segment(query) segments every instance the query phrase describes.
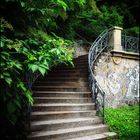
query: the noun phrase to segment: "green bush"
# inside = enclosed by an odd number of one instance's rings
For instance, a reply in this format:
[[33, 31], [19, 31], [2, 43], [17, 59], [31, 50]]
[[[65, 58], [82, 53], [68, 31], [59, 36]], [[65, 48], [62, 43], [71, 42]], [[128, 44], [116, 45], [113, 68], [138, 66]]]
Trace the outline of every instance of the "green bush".
[[137, 106], [132, 106], [130, 107], [123, 107], [115, 109], [109, 108], [111, 109], [106, 109], [105, 111], [106, 117], [106, 121], [108, 125], [110, 130], [116, 132], [118, 136], [119, 139], [122, 140], [138, 140], [139, 138], [139, 107]]
[[138, 37], [140, 33], [139, 28], [138, 26], [134, 26], [134, 27], [127, 29], [124, 30], [125, 33], [129, 35]]

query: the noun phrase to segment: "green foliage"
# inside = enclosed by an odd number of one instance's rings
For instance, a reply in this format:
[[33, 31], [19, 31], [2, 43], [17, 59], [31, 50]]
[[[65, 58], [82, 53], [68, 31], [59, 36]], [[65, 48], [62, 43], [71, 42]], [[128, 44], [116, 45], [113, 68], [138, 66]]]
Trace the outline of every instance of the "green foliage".
[[[25, 81], [29, 79], [25, 79], [26, 77], [26, 73], [29, 71], [33, 73], [38, 72], [43, 75], [54, 66], [60, 63], [70, 64], [73, 65], [72, 60], [72, 54], [73, 50], [67, 49], [68, 44], [69, 45], [70, 41], [64, 40], [63, 38], [59, 37], [53, 33], [49, 35], [43, 31], [33, 28], [29, 28], [29, 29], [26, 33], [27, 37], [22, 39], [12, 38], [8, 38], [8, 31], [12, 32], [14, 31], [12, 25], [11, 25], [6, 21], [2, 18], [2, 22], [1, 34], [2, 32], [0, 50], [1, 70], [0, 79], [2, 84], [1, 86], [2, 88], [0, 96], [1, 96], [0, 101], [1, 104], [0, 109], [1, 115], [4, 119], [5, 125], [9, 124], [11, 124], [11, 126], [17, 126], [17, 123], [21, 117], [23, 121], [25, 116], [24, 111], [25, 113], [25, 108], [27, 104], [32, 105], [33, 103], [32, 93], [27, 89]], [[5, 129], [9, 129], [8, 128], [5, 126]]]
[[138, 37], [140, 33], [139, 31], [139, 27], [137, 26], [133, 27], [128, 29], [126, 29], [123, 31], [127, 34], [130, 34], [132, 37], [132, 35]]
[[107, 124], [108, 124], [111, 131], [115, 131], [117, 134], [120, 140], [127, 140], [125, 139], [133, 140], [137, 140], [139, 137], [139, 107], [137, 106], [133, 106], [129, 107], [123, 107], [115, 109], [106, 109], [105, 111]]
[[[74, 50], [69, 47], [73, 40], [84, 38], [89, 41], [93, 41], [103, 30], [112, 26], [123, 26], [127, 28], [126, 32], [131, 33], [139, 33], [138, 26], [139, 25], [137, 19], [135, 9], [137, 10], [138, 0], [134, 0], [134, 3], [130, 1], [124, 0], [124, 2], [120, 0], [118, 1], [112, 0], [114, 1], [86, 0], [17, 0], [2, 0], [1, 7], [0, 6], [1, 12], [0, 24], [1, 28], [0, 48], [1, 70], [0, 79], [1, 83], [2, 91], [0, 95], [0, 112], [5, 120], [4, 123], [9, 125], [4, 127], [6, 129], [11, 128], [11, 126], [18, 126], [17, 123], [18, 120], [24, 120], [24, 109], [26, 104], [32, 105], [33, 101], [31, 92], [27, 89], [25, 76], [28, 71], [33, 74], [33, 73], [38, 72], [43, 75], [54, 66], [60, 63], [70, 64], [73, 65], [72, 60], [72, 54]], [[12, 139], [15, 139], [14, 135]]]
[[85, 38], [88, 37], [87, 41], [88, 40], [90, 39], [91, 41], [99, 35], [102, 31], [111, 27], [115, 25], [118, 26], [122, 27], [123, 21], [123, 17], [118, 13], [116, 8], [114, 7], [109, 8], [105, 6], [102, 6], [100, 10], [100, 12], [97, 12], [93, 13], [93, 10], [86, 11], [86, 10], [81, 12], [78, 17], [81, 21], [79, 22], [82, 23], [80, 27], [81, 27], [79, 30], [78, 25], [78, 24], [76, 25], [77, 31], [80, 35], [82, 33]]

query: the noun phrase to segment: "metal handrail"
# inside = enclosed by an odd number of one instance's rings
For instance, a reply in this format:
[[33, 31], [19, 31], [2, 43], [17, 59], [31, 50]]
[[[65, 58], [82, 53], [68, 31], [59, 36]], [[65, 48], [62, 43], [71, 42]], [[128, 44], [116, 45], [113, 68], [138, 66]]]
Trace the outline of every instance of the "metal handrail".
[[[31, 89], [33, 84], [34, 84], [35, 81], [41, 74], [38, 72], [33, 73], [29, 71], [28, 70], [25, 74], [26, 84], [27, 89], [31, 91], [32, 94], [32, 89]], [[31, 128], [30, 130], [31, 126], [31, 104], [27, 103], [29, 104], [26, 104], [26, 112], [25, 110], [26, 114], [26, 117], [27, 129], [30, 134], [30, 132]]]
[[104, 113], [105, 105], [105, 93], [96, 79], [92, 69], [94, 64], [95, 64], [96, 61], [100, 54], [108, 47], [110, 46], [108, 44], [109, 30], [106, 30], [102, 32], [94, 42], [91, 47], [89, 51], [88, 58], [88, 62], [89, 66], [88, 64], [89, 74], [89, 84], [92, 94], [93, 99], [95, 102], [95, 106], [97, 110], [97, 113], [100, 113], [103, 120], [103, 123], [105, 123], [105, 111]]
[[[103, 123], [105, 123], [105, 111], [104, 113], [105, 105], [105, 97], [106, 93], [105, 92], [101, 87], [96, 78], [94, 74], [93, 67], [97, 59], [100, 55], [105, 49], [110, 49], [111, 46], [109, 44], [109, 37], [111, 34], [109, 36], [110, 29], [103, 31], [97, 38], [93, 43], [89, 51], [88, 57], [88, 61], [89, 77], [89, 84], [91, 91], [93, 99], [95, 102], [95, 106], [98, 114], [99, 113], [100, 113], [103, 120]], [[122, 36], [122, 46], [124, 51], [128, 51], [130, 50], [134, 52], [138, 52], [139, 46], [139, 38], [123, 35]]]

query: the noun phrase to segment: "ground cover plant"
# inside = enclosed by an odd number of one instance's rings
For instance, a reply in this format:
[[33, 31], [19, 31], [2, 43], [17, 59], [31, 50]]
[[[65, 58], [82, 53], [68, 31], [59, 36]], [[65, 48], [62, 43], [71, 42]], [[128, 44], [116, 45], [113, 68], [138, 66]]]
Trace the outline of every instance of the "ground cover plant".
[[106, 121], [108, 125], [110, 130], [116, 132], [118, 136], [119, 139], [122, 140], [139, 140], [139, 106], [126, 106], [128, 107], [124, 107], [113, 109], [114, 108], [106, 109], [105, 111], [106, 117]]

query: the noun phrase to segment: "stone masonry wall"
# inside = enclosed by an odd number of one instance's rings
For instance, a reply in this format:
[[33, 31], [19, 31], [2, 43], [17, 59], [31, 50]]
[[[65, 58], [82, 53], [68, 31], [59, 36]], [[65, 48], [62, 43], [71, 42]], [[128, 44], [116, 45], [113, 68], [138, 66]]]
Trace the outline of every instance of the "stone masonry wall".
[[96, 62], [96, 66], [94, 66], [94, 72], [96, 76], [97, 80], [106, 93], [105, 102], [106, 107], [117, 107], [127, 105], [136, 104], [138, 103], [139, 93], [139, 60], [135, 59], [129, 59], [130, 57], [126, 58], [120, 57], [115, 57], [113, 56], [109, 53], [103, 53], [98, 60], [98, 62]]

